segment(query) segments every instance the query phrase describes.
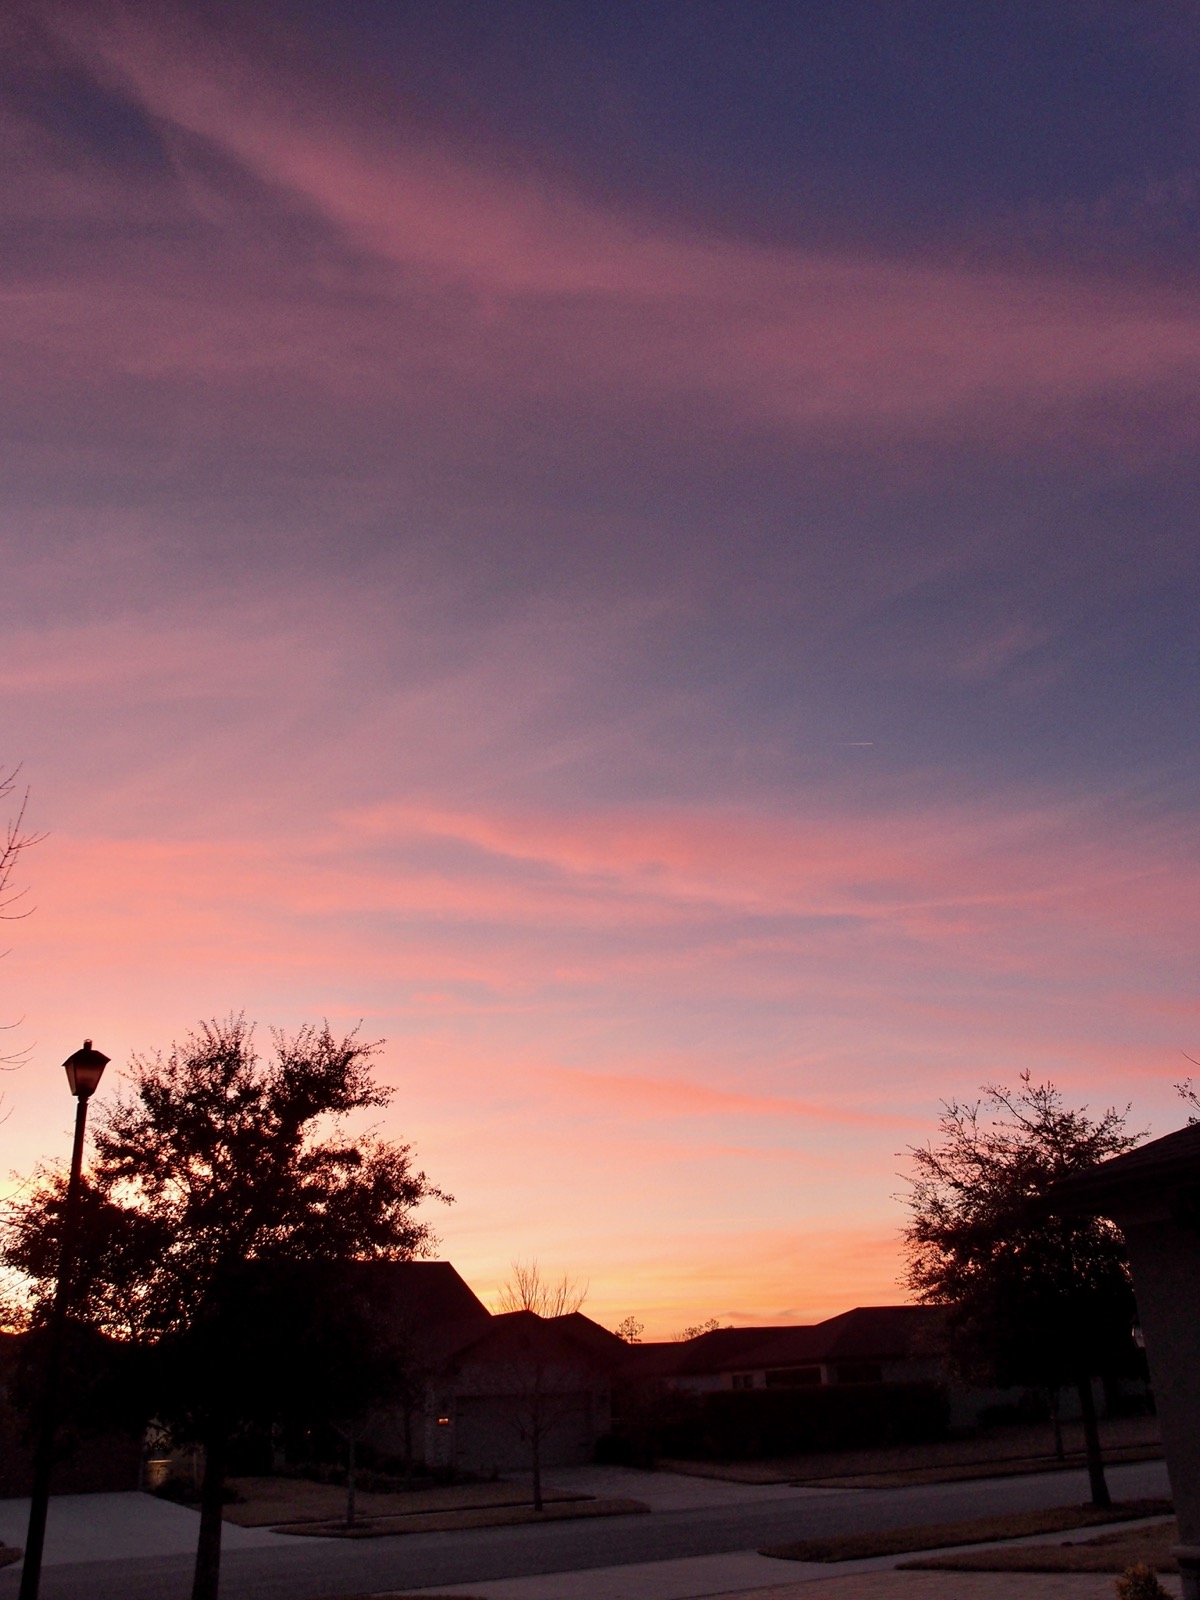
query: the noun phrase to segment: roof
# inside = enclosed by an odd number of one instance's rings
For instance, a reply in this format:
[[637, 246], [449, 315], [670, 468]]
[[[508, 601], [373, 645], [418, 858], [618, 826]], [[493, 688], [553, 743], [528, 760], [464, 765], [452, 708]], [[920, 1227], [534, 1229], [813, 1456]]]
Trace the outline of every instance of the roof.
[[944, 1317], [940, 1308], [916, 1305], [857, 1307], [817, 1324], [718, 1329], [685, 1341], [632, 1345], [621, 1367], [628, 1378], [645, 1378], [726, 1373], [736, 1370], [778, 1369], [831, 1362], [897, 1359], [924, 1353]]
[[675, 1370], [684, 1373], [705, 1373], [730, 1370], [751, 1364], [749, 1358], [766, 1344], [778, 1343], [787, 1347], [789, 1360], [805, 1361], [815, 1359], [809, 1352], [814, 1331], [812, 1327], [766, 1327], [716, 1329], [679, 1343], [680, 1363]]
[[598, 1359], [609, 1364], [619, 1361], [623, 1358], [628, 1348], [624, 1340], [578, 1310], [550, 1320], [562, 1332], [588, 1349], [590, 1353]]
[[629, 1349], [620, 1338], [578, 1312], [554, 1318], [543, 1318], [528, 1308], [489, 1316], [486, 1323], [474, 1325], [468, 1340], [456, 1350], [456, 1365], [493, 1365], [518, 1360], [539, 1359], [559, 1365], [609, 1373]]
[[1101, 1163], [1085, 1172], [1071, 1175], [1057, 1182], [1050, 1191], [1055, 1203], [1067, 1210], [1098, 1213], [1149, 1191], [1167, 1189], [1200, 1182], [1200, 1125], [1189, 1125]]
[[384, 1317], [408, 1328], [423, 1359], [437, 1365], [474, 1340], [493, 1320], [488, 1310], [449, 1262], [439, 1261], [367, 1261], [344, 1264], [353, 1273], [366, 1281], [372, 1306]]
[[489, 1311], [448, 1261], [365, 1261], [351, 1264], [351, 1270], [366, 1277], [372, 1301], [388, 1311], [402, 1315], [415, 1324], [428, 1325], [467, 1321], [483, 1322], [491, 1317]]

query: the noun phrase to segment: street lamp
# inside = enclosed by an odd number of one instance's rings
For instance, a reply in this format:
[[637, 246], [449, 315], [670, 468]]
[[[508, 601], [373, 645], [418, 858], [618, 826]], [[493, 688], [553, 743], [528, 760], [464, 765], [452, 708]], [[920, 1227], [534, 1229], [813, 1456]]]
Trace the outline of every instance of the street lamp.
[[77, 1103], [71, 1166], [63, 1219], [55, 1294], [48, 1326], [33, 1469], [31, 1504], [19, 1600], [36, 1600], [39, 1588], [55, 1434], [55, 1403], [77, 1243], [78, 1218], [82, 1180], [82, 1161], [88, 1101], [98, 1086], [109, 1057], [94, 1049], [90, 1039], [64, 1062], [69, 1088]]

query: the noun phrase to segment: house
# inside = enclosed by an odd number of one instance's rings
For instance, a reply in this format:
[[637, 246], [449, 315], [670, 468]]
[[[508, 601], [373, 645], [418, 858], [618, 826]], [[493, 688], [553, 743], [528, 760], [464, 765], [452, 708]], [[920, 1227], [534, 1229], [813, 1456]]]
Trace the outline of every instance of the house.
[[611, 1431], [614, 1414], [628, 1420], [665, 1395], [694, 1396], [742, 1390], [780, 1393], [804, 1389], [866, 1389], [873, 1385], [938, 1387], [947, 1394], [951, 1425], [973, 1425], [990, 1406], [1015, 1406], [1024, 1391], [970, 1388], [951, 1381], [942, 1347], [944, 1313], [940, 1308], [914, 1305], [858, 1307], [812, 1325], [716, 1329], [687, 1340], [629, 1345], [581, 1313], [547, 1319], [526, 1311], [493, 1316], [448, 1262], [361, 1263], [369, 1279], [371, 1300], [392, 1323], [410, 1330], [414, 1382], [403, 1402], [379, 1414], [365, 1437], [382, 1455], [419, 1461], [439, 1469], [484, 1474], [527, 1467], [535, 1434], [543, 1465], [577, 1464], [593, 1459], [597, 1442]]
[[1200, 1126], [1190, 1125], [1059, 1181], [1052, 1192], [1055, 1205], [1068, 1212], [1111, 1218], [1121, 1229], [1127, 1244], [1140, 1321], [1157, 1398], [1167, 1466], [1182, 1544], [1176, 1550], [1185, 1600], [1200, 1600], [1200, 1363], [1197, 1359], [1197, 1322], [1200, 1317]]
[[622, 1368], [623, 1379], [655, 1383], [661, 1391], [704, 1392], [726, 1389], [798, 1388], [818, 1385], [941, 1381], [945, 1365], [937, 1347], [944, 1314], [937, 1308], [921, 1306], [859, 1307], [814, 1325], [715, 1329], [685, 1341], [633, 1346]]
[[381, 1411], [363, 1437], [383, 1454], [420, 1461], [431, 1467], [484, 1474], [527, 1467], [535, 1436], [542, 1466], [576, 1464], [593, 1460], [596, 1442], [611, 1426], [611, 1375], [630, 1347], [582, 1313], [547, 1319], [528, 1311], [492, 1315], [449, 1262], [362, 1262], [373, 1306], [393, 1325], [405, 1331], [412, 1355], [410, 1381], [401, 1401]]
[[427, 1431], [427, 1462], [479, 1473], [526, 1467], [536, 1442], [542, 1466], [580, 1464], [594, 1459], [596, 1441], [611, 1429], [611, 1376], [627, 1348], [621, 1340], [580, 1313], [545, 1319], [528, 1310], [497, 1315], [468, 1343], [458, 1346], [440, 1368], [433, 1385], [434, 1415], [432, 1431]]
[[[92, 1406], [91, 1426], [60, 1421], [53, 1483], [56, 1494], [136, 1490], [140, 1480], [142, 1418], [134, 1416], [118, 1419], [103, 1415], [104, 1408]], [[28, 1375], [23, 1383], [21, 1369], [28, 1335], [0, 1332], [0, 1498], [29, 1495], [33, 1476], [33, 1446], [24, 1401], [29, 1400]], [[92, 1366], [101, 1376], [101, 1388], [120, 1380], [112, 1359], [121, 1355], [121, 1347], [97, 1334], [88, 1340]]]
[[[728, 1390], [771, 1390], [909, 1384], [938, 1385], [946, 1392], [951, 1427], [974, 1427], [989, 1410], [1014, 1411], [1026, 1397], [1024, 1389], [971, 1386], [955, 1379], [947, 1361], [944, 1344], [945, 1311], [940, 1307], [919, 1305], [860, 1306], [816, 1324], [716, 1329], [685, 1341], [643, 1344], [631, 1348], [616, 1377], [619, 1410], [655, 1395], [711, 1393]], [[1062, 1414], [1071, 1415], [1069, 1401]]]

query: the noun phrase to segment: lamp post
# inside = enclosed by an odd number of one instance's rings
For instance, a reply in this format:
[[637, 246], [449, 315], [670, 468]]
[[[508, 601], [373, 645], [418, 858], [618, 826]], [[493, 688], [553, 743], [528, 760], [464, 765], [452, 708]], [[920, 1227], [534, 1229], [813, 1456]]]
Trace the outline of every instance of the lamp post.
[[90, 1039], [64, 1062], [69, 1088], [77, 1103], [72, 1158], [61, 1235], [56, 1289], [47, 1332], [45, 1362], [42, 1374], [37, 1435], [33, 1465], [32, 1495], [19, 1600], [36, 1600], [39, 1588], [56, 1421], [55, 1406], [76, 1249], [82, 1175], [82, 1161], [88, 1102], [97, 1087], [109, 1058], [94, 1048]]

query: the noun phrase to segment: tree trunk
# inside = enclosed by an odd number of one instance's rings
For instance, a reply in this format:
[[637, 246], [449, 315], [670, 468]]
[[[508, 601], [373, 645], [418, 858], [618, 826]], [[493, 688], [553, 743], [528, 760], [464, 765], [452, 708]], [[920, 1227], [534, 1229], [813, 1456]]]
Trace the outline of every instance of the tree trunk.
[[345, 1526], [349, 1529], [355, 1527], [356, 1495], [356, 1441], [354, 1433], [350, 1432], [347, 1436], [347, 1476], [346, 1483], [347, 1493]]
[[406, 1403], [404, 1407], [404, 1482], [406, 1489], [411, 1488], [413, 1472], [413, 1440], [412, 1436], [413, 1408], [411, 1404]]
[[541, 1433], [540, 1424], [535, 1423], [532, 1433], [531, 1443], [532, 1448], [533, 1492], [534, 1510], [540, 1513], [543, 1509], [540, 1448], [541, 1442]]
[[227, 1432], [214, 1430], [204, 1440], [205, 1461], [201, 1495], [200, 1524], [192, 1596], [192, 1600], [218, 1600], [227, 1439]]
[[1077, 1380], [1092, 1505], [1104, 1509], [1110, 1508], [1112, 1503], [1106, 1481], [1094, 1400], [1090, 1376], [1082, 1376]]
[[1060, 1389], [1058, 1385], [1052, 1385], [1049, 1390], [1049, 1408], [1053, 1434], [1053, 1445], [1055, 1458], [1060, 1461], [1065, 1460], [1065, 1453], [1062, 1426], [1060, 1399]]

